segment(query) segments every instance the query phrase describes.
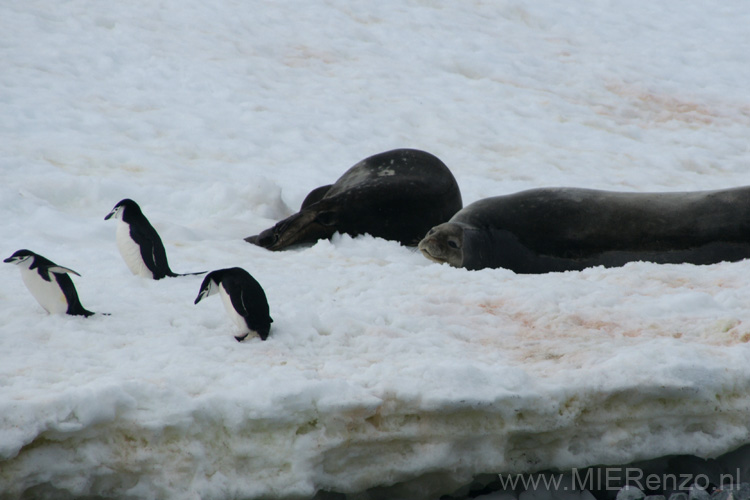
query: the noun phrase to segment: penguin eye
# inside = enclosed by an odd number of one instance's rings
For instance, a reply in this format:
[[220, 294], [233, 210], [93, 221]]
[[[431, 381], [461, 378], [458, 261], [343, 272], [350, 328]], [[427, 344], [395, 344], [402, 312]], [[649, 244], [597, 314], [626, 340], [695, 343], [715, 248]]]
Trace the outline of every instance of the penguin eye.
[[317, 215], [315, 221], [324, 226], [333, 226], [336, 222], [336, 216], [334, 212], [322, 212]]

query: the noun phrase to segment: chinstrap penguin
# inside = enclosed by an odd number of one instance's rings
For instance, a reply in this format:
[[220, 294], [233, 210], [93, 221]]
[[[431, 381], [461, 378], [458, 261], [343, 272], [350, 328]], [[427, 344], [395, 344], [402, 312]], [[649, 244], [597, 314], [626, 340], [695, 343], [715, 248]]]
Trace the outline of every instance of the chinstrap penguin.
[[219, 293], [222, 299], [228, 314], [240, 330], [240, 335], [234, 336], [238, 341], [242, 341], [251, 333], [255, 333], [263, 340], [267, 339], [272, 321], [266, 296], [261, 286], [248, 272], [241, 268], [236, 267], [212, 271], [204, 278], [199, 294], [195, 300], [195, 305], [206, 297]]
[[104, 218], [107, 220], [113, 217], [119, 221], [116, 233], [116, 240], [119, 251], [130, 271], [135, 275], [157, 280], [167, 277], [172, 277], [204, 274], [204, 272], [177, 274], [172, 271], [168, 264], [165, 248], [158, 234], [143, 213], [137, 203], [130, 199], [123, 199], [115, 205], [111, 212]]
[[96, 313], [86, 310], [81, 304], [72, 280], [68, 274], [69, 273], [81, 276], [71, 269], [60, 266], [40, 255], [26, 249], [22, 249], [15, 252], [11, 257], [4, 259], [4, 263], [12, 263], [19, 266], [24, 283], [34, 297], [49, 314], [62, 314], [75, 315], [87, 317]]

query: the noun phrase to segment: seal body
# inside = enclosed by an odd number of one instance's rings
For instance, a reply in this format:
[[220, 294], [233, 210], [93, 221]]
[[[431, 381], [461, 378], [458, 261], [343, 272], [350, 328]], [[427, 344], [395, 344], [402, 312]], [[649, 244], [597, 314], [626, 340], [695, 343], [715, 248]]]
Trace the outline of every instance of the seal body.
[[118, 226], [116, 232], [116, 241], [118, 249], [127, 266], [134, 275], [156, 280], [166, 277], [173, 277], [196, 274], [203, 274], [204, 272], [181, 274], [174, 273], [170, 268], [167, 259], [165, 248], [159, 235], [145, 216], [137, 203], [129, 199], [124, 199], [117, 203], [105, 218], [107, 220], [113, 217], [118, 220]]
[[204, 278], [199, 294], [195, 300], [195, 305], [204, 298], [218, 293], [221, 297], [228, 315], [239, 329], [239, 335], [235, 336], [236, 340], [241, 341], [253, 332], [263, 340], [267, 340], [270, 330], [270, 326], [273, 321], [270, 316], [268, 303], [263, 288], [248, 272], [241, 268], [236, 267], [212, 271]]
[[21, 271], [22, 280], [28, 289], [40, 305], [50, 314], [59, 314], [78, 315], [86, 317], [93, 315], [94, 313], [85, 309], [81, 303], [72, 280], [68, 273], [80, 275], [71, 269], [60, 266], [40, 255], [26, 249], [22, 249], [15, 252], [11, 257], [4, 259], [4, 262], [18, 265]]
[[615, 267], [633, 261], [704, 264], [740, 260], [750, 257], [750, 186], [714, 191], [652, 193], [615, 192], [575, 188], [550, 188], [534, 189], [513, 194], [483, 199], [469, 205], [454, 215], [448, 222], [432, 228], [419, 244], [419, 248], [428, 259], [468, 269], [506, 268], [518, 273], [541, 273], [581, 269], [594, 266]]
[[275, 226], [245, 240], [271, 250], [281, 250], [295, 244], [310, 243], [330, 237], [336, 232], [354, 235], [366, 234], [400, 242], [405, 245], [416, 245], [430, 227], [446, 221], [462, 207], [460, 191], [453, 175], [444, 163], [432, 154], [414, 149], [397, 149], [366, 158], [349, 169], [333, 184], [314, 189], [305, 199], [299, 212], [279, 222]]

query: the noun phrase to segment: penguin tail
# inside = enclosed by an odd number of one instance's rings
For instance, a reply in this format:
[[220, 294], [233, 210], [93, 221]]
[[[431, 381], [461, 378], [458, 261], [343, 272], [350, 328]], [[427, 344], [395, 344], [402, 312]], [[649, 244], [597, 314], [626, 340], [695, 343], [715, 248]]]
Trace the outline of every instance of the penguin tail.
[[176, 277], [189, 276], [206, 274], [209, 271], [204, 271], [200, 272], [182, 273], [179, 274], [175, 273], [174, 273], [167, 275], [170, 277]]

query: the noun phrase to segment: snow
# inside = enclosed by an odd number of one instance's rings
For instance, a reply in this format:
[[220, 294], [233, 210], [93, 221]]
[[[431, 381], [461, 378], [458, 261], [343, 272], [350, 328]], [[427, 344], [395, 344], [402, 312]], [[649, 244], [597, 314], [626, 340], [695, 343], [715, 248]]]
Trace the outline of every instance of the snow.
[[[277, 254], [241, 241], [295, 211], [311, 189], [335, 181], [349, 166], [372, 154], [403, 146], [433, 152], [452, 169], [466, 203], [531, 187], [574, 186], [633, 191], [677, 191], [750, 185], [749, 8], [743, 0], [632, 2], [402, 2], [177, 0], [110, 2], [33, 0], [0, 4], [0, 237], [5, 255], [25, 247], [82, 274], [73, 278], [85, 308], [101, 313], [89, 318], [46, 314], [25, 288], [14, 265], [0, 268], [0, 497], [203, 499], [312, 497], [318, 489], [348, 493], [405, 483], [411, 498], [430, 498], [457, 488], [479, 473], [512, 473], [632, 462], [676, 453], [716, 456], [750, 441], [750, 283], [750, 261], [703, 266], [632, 263], [622, 268], [528, 276], [499, 269], [472, 272], [430, 262], [411, 248], [371, 237], [341, 237]], [[115, 248], [116, 223], [102, 220], [120, 198], [135, 199], [163, 238], [171, 266], [178, 273], [242, 266], [263, 284], [274, 320], [269, 340], [234, 341], [235, 330], [218, 299], [193, 305], [202, 277], [192, 276], [154, 281], [132, 276]]]

